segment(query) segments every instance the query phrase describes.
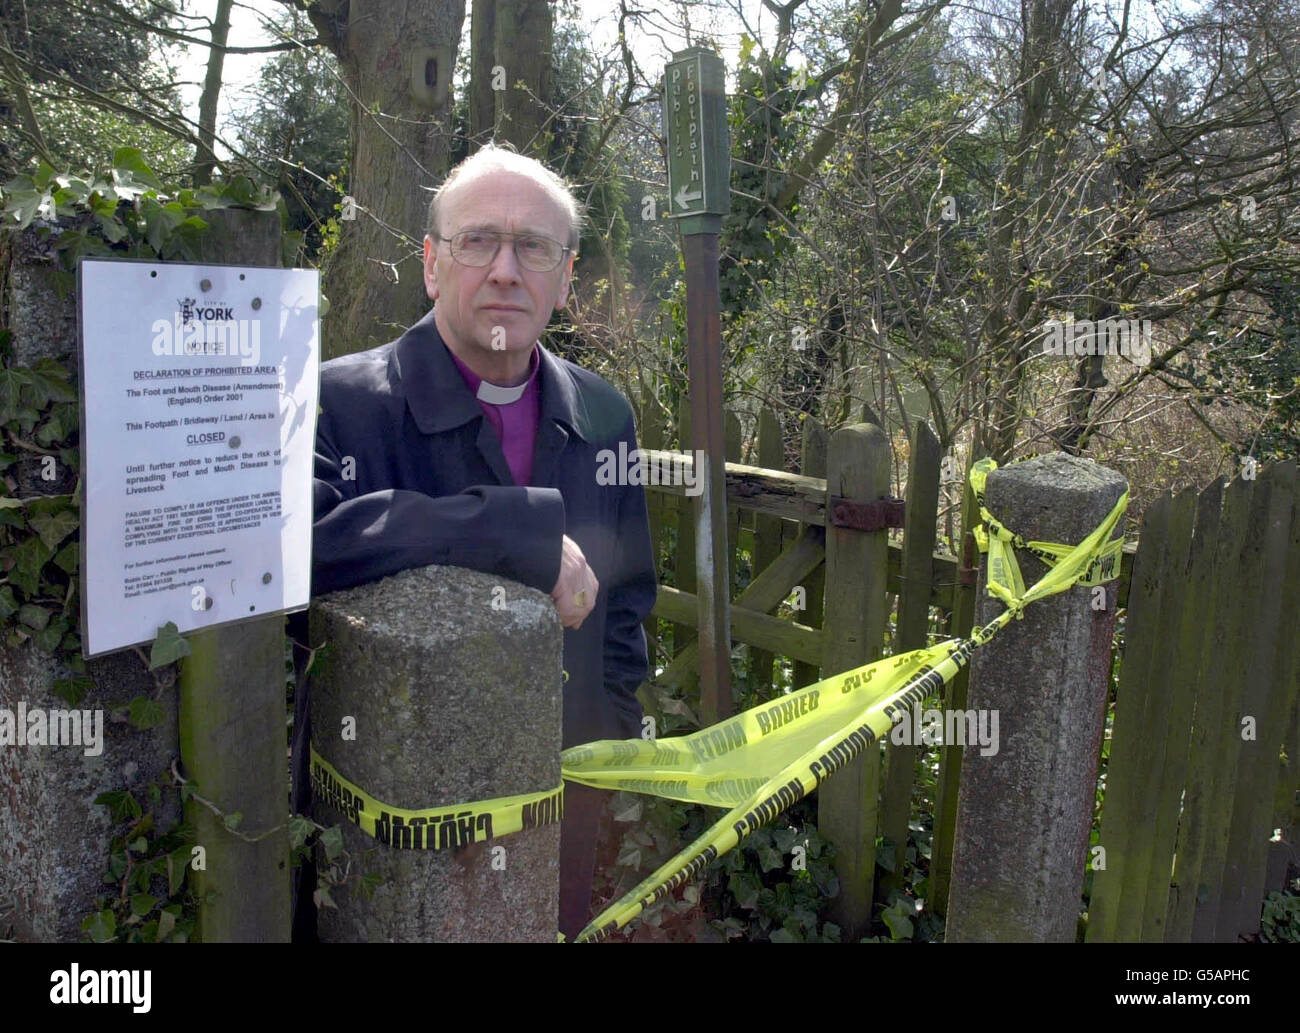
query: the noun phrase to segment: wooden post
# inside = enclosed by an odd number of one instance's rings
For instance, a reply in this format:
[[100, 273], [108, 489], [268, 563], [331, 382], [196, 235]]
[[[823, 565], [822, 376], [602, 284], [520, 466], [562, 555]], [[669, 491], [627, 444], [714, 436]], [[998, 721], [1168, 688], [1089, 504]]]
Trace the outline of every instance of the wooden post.
[[[205, 869], [191, 872], [198, 898], [215, 893], [213, 904], [200, 904], [194, 939], [206, 942], [289, 942], [291, 913], [288, 820], [288, 779], [285, 692], [284, 617], [277, 615], [228, 627], [208, 629], [188, 635], [192, 654], [183, 661], [179, 685], [179, 733], [184, 776], [198, 784], [198, 792], [228, 814], [242, 814], [237, 831], [255, 837], [279, 826], [286, 827], [249, 843], [232, 834], [218, 817], [192, 798], [184, 808], [205, 853]], [[280, 225], [278, 213], [223, 209], [206, 212], [209, 227], [202, 261], [275, 267], [280, 264]]]
[[[886, 627], [887, 531], [863, 532], [827, 524], [826, 533], [825, 670], [830, 675], [881, 658]], [[818, 827], [835, 845], [840, 892], [831, 910], [847, 941], [857, 940], [870, 929], [880, 762], [879, 749], [873, 745], [818, 789]], [[885, 433], [876, 425], [860, 424], [841, 429], [831, 437], [827, 465], [828, 492], [857, 501], [870, 501], [890, 496], [890, 447]]]
[[[925, 647], [929, 623], [929, 606], [939, 489], [940, 446], [934, 434], [922, 420], [914, 422], [906, 492], [905, 523], [895, 652], [904, 652]], [[901, 889], [908, 835], [913, 777], [920, 745], [891, 745], [885, 748], [883, 779], [881, 831], [895, 846], [894, 870], [882, 879], [882, 889]]]

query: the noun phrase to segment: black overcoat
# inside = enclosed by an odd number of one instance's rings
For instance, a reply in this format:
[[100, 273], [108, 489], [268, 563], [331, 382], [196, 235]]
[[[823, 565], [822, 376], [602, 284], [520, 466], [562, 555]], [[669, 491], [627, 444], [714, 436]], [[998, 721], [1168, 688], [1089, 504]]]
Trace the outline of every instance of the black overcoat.
[[531, 487], [516, 487], [497, 436], [455, 365], [436, 328], [432, 310], [395, 342], [323, 364], [314, 487], [313, 596], [371, 581], [403, 569], [432, 564], [455, 565], [506, 577], [550, 594], [559, 575], [562, 534], [576, 540], [600, 584], [595, 607], [579, 630], [564, 629], [563, 746], [568, 747], [597, 739], [640, 737], [642, 710], [634, 694], [648, 672], [643, 623], [654, 604], [657, 590], [643, 486], [597, 483], [602, 449], [629, 456], [637, 448], [631, 406], [606, 380], [540, 347], [540, 410]]

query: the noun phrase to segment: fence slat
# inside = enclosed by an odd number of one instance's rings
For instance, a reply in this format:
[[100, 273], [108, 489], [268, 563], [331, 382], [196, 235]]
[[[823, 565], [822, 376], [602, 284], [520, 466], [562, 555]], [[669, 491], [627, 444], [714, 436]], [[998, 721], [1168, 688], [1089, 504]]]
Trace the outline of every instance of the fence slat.
[[[763, 406], [759, 414], [757, 463], [766, 469], [783, 470], [785, 466], [782, 430], [774, 411], [768, 406]], [[754, 519], [753, 573], [755, 577], [770, 565], [781, 550], [781, 520], [773, 516], [756, 513]], [[755, 649], [751, 653], [751, 679], [756, 692], [765, 697], [770, 696], [773, 683], [773, 665], [775, 657], [771, 651]]]
[[[744, 607], [737, 600], [732, 607], [732, 637], [736, 641], [754, 645], [761, 643], [780, 655], [796, 658], [815, 664], [820, 661], [824, 647], [820, 630]], [[677, 621], [689, 620], [692, 613], [691, 607], [698, 607], [697, 597], [663, 585], [659, 590], [654, 613], [668, 620]]]
[[[886, 623], [885, 611], [887, 531], [865, 532], [831, 526], [826, 531], [825, 669], [833, 675], [881, 657]], [[874, 743], [819, 788], [818, 827], [835, 845], [840, 891], [831, 911], [849, 941], [859, 939], [870, 927], [873, 886], [880, 752]], [[831, 437], [828, 455], [828, 486], [845, 498], [868, 501], [890, 495], [890, 449], [887, 436], [875, 425], [860, 424], [839, 430]]]
[[[1227, 832], [1231, 815], [1231, 793], [1235, 791], [1236, 739], [1235, 717], [1240, 699], [1240, 674], [1244, 664], [1245, 639], [1233, 621], [1219, 620], [1211, 632], [1213, 640], [1210, 669], [1198, 702], [1193, 737], [1193, 758], [1204, 757], [1203, 785], [1193, 763], [1183, 812], [1196, 833], [1190, 841], [1188, 878], [1178, 877], [1182, 892], [1191, 896], [1190, 928], [1178, 941], [1211, 942], [1220, 902], [1220, 891]], [[1216, 562], [1216, 591], [1220, 614], [1240, 614], [1247, 592], [1241, 568], [1245, 540], [1250, 531], [1253, 482], [1237, 479], [1230, 484], [1225, 495], [1223, 526]], [[1179, 865], [1184, 857], [1180, 843]]]
[[[798, 583], [824, 560], [824, 532], [821, 528], [810, 527], [732, 602], [734, 606], [767, 613], [775, 609], [789, 593], [792, 585]], [[680, 653], [657, 679], [660, 684], [674, 686], [685, 686], [693, 679], [698, 669], [699, 656], [698, 643], [692, 643]]]
[[[824, 424], [810, 416], [803, 423], [801, 431], [801, 475], [825, 479], [829, 436]], [[826, 573], [824, 565], [810, 573], [803, 581], [805, 609], [801, 615], [804, 623], [811, 627], [820, 628], [823, 624]], [[810, 664], [796, 660], [793, 668], [792, 685], [797, 689], [814, 683], [824, 676], [820, 661]]]
[[[1116, 915], [1114, 938], [1124, 942], [1146, 940], [1144, 916], [1146, 902], [1158, 886], [1162, 902], [1167, 896], [1173, 851], [1162, 853], [1160, 847], [1170, 839], [1176, 826], [1160, 810], [1165, 767], [1170, 754], [1185, 758], [1188, 730], [1176, 727], [1174, 719], [1178, 694], [1185, 689], [1172, 678], [1178, 658], [1176, 630], [1187, 602], [1183, 588], [1195, 510], [1195, 493], [1189, 489], [1172, 499], [1162, 559], [1159, 610], [1151, 644], [1151, 666], [1142, 696], [1140, 718], [1135, 721], [1136, 711], [1128, 711], [1123, 729], [1119, 729], [1119, 710], [1126, 702], [1122, 695], [1117, 696], [1116, 738], [1124, 734], [1136, 740], [1130, 755], [1137, 761], [1129, 773], [1136, 805], [1129, 815], [1126, 842], [1124, 883]], [[1176, 821], [1181, 782], [1179, 776], [1172, 818]], [[1151, 924], [1164, 927], [1164, 906]], [[1163, 935], [1150, 935], [1150, 939], [1161, 940]], [[1109, 830], [1100, 842], [1106, 846]], [[1107, 778], [1107, 794], [1112, 784]]]
[[1168, 896], [1164, 933], [1166, 942], [1190, 942], [1203, 879], [1202, 868], [1212, 823], [1210, 810], [1217, 765], [1223, 706], [1219, 680], [1223, 666], [1221, 652], [1232, 633], [1226, 630], [1227, 620], [1237, 602], [1230, 580], [1235, 578], [1234, 566], [1249, 500], [1249, 485], [1239, 481], [1222, 491], [1222, 478], [1203, 491], [1201, 512], [1213, 501], [1204, 497], [1221, 490], [1220, 514], [1217, 523], [1210, 523], [1206, 531], [1214, 536], [1207, 593], [1211, 603], [1205, 616], [1206, 661], [1195, 682], [1196, 691], [1181, 814], [1175, 846], [1175, 863]]
[[1135, 828], [1133, 816], [1139, 806], [1142, 733], [1149, 679], [1152, 671], [1161, 597], [1164, 591], [1168, 534], [1172, 500], [1167, 493], [1154, 501], [1146, 510], [1140, 534], [1140, 547], [1135, 557], [1125, 629], [1125, 650], [1121, 666], [1101, 820], [1100, 844], [1106, 849], [1106, 869], [1094, 871], [1086, 937], [1087, 942], [1109, 942], [1117, 939], [1124, 887]]
[[[930, 584], [937, 523], [941, 452], [938, 440], [924, 421], [916, 420], [913, 428], [906, 495], [905, 519], [895, 652], [904, 652], [925, 647], [929, 626]], [[908, 834], [914, 776], [921, 745], [889, 745], [884, 752], [880, 831], [895, 844], [895, 869], [881, 880], [883, 890], [901, 889]]]
[[[1274, 796], [1274, 816], [1270, 826], [1283, 829], [1283, 842], [1273, 845], [1274, 862], [1284, 873], [1299, 828], [1291, 828], [1300, 825], [1300, 635], [1293, 634], [1282, 636], [1286, 647], [1285, 659], [1280, 663], [1275, 692], [1281, 718], [1282, 743], [1280, 752], [1284, 752], [1287, 759], [1285, 765], [1280, 765]], [[1300, 613], [1300, 495], [1296, 496], [1293, 506], [1288, 566], [1286, 578], [1287, 594], [1282, 603], [1283, 615]]]
[[1172, 570], [1171, 589], [1176, 601], [1163, 631], [1176, 645], [1169, 663], [1168, 682], [1173, 689], [1167, 712], [1167, 729], [1164, 742], [1163, 764], [1153, 774], [1152, 784], [1158, 791], [1155, 826], [1150, 834], [1154, 864], [1150, 872], [1142, 908], [1142, 922], [1139, 938], [1144, 942], [1160, 942], [1166, 938], [1169, 900], [1172, 883], [1171, 867], [1176, 853], [1177, 830], [1190, 759], [1194, 710], [1202, 674], [1208, 662], [1209, 640], [1204, 628], [1217, 617], [1214, 595], [1214, 554], [1221, 522], [1222, 478], [1198, 495], [1193, 533], [1185, 566]]
[[[1283, 596], [1295, 479], [1295, 464], [1274, 464], [1262, 473], [1256, 486], [1254, 504], [1259, 532], [1248, 541], [1260, 573], [1248, 582], [1252, 602], [1240, 616], [1243, 639], [1249, 642], [1246, 665], [1237, 672], [1242, 685], [1235, 740], [1240, 759], [1236, 772], [1237, 783], [1224, 861], [1221, 906], [1214, 939], [1227, 943], [1258, 932], [1269, 836], [1271, 832], [1272, 802], [1283, 717], [1274, 711], [1274, 691], [1281, 636], [1289, 632], [1294, 637], [1294, 610], [1284, 618], [1279, 604]], [[1253, 730], [1242, 726], [1253, 720]]]
[[[957, 746], [946, 745], [940, 749], [940, 765], [935, 805], [936, 810], [931, 848], [930, 887], [935, 909], [940, 915], [947, 912], [963, 749]], [[979, 520], [978, 508], [970, 486], [968, 468], [963, 479], [961, 525], [962, 531], [959, 541], [960, 557], [954, 565], [951, 611], [946, 630], [948, 635], [954, 637], [969, 635], [973, 625], [976, 603], [975, 568], [979, 554], [975, 547], [972, 529]], [[953, 710], [965, 710], [970, 669], [967, 665], [946, 685], [944, 707]], [[967, 582], [963, 583], [963, 568]]]

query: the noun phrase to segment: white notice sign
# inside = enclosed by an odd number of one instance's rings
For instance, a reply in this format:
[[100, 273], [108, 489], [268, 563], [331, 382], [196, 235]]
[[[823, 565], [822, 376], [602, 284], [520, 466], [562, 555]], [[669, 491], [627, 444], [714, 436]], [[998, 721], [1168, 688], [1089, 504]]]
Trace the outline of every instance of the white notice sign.
[[80, 266], [79, 301], [82, 349], [82, 471], [85, 499], [82, 532], [83, 649], [87, 657], [153, 640], [158, 628], [172, 621], [183, 631], [305, 607], [310, 593], [313, 459], [319, 382], [318, 272], [314, 271], [84, 259]]

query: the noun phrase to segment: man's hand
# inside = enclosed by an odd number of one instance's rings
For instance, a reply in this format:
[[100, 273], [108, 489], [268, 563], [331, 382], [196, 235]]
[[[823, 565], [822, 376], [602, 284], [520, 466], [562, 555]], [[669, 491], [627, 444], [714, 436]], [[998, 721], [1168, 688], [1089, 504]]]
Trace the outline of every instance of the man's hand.
[[562, 541], [562, 556], [559, 577], [551, 593], [563, 626], [577, 630], [594, 607], [599, 584], [578, 544], [565, 534]]

